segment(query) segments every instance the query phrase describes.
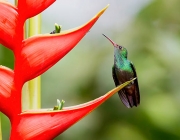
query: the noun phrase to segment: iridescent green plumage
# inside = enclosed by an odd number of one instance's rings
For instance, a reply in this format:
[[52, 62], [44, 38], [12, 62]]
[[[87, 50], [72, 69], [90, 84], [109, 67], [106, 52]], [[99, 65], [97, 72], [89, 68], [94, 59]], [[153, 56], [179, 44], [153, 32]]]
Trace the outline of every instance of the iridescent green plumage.
[[[109, 38], [103, 34], [113, 45], [114, 47], [114, 64], [112, 68], [112, 73], [115, 84], [117, 86], [123, 83], [136, 77], [137, 77], [136, 71], [134, 66], [127, 58], [127, 52], [126, 48], [123, 47], [115, 43]], [[138, 80], [136, 79], [135, 81], [118, 92], [120, 98], [124, 104], [126, 106], [129, 108], [134, 106], [138, 106], [140, 103], [140, 95], [139, 91]]]

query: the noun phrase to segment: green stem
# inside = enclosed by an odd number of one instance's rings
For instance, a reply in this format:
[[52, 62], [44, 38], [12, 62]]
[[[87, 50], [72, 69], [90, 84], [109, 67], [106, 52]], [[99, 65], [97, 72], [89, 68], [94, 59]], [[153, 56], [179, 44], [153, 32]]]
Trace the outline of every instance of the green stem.
[[[23, 99], [22, 101], [23, 105], [22, 109], [24, 110], [31, 109], [37, 109], [41, 107], [41, 78], [40, 76], [26, 83], [23, 88]], [[40, 34], [41, 30], [40, 32], [41, 24], [41, 15], [38, 15], [34, 17], [29, 19], [29, 22], [28, 37], [38, 34]]]
[[14, 0], [15, 5], [17, 6], [18, 0]]

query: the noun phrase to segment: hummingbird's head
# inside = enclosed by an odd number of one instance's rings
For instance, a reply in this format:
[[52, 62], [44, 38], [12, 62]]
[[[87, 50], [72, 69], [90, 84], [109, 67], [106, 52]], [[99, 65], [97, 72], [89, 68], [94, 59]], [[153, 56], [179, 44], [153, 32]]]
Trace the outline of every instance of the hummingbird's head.
[[117, 44], [110, 39], [110, 38], [103, 34], [103, 36], [104, 36], [113, 44], [115, 52], [119, 53], [120, 55], [126, 58], [127, 58], [127, 51], [125, 47], [124, 49], [124, 47]]

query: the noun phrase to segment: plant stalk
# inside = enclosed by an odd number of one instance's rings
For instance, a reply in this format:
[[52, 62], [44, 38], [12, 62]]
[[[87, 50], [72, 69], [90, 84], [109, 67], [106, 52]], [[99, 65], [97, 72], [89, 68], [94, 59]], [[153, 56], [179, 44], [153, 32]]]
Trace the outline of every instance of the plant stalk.
[[[41, 108], [41, 76], [39, 76], [30, 81], [26, 82], [23, 88], [23, 96], [22, 94], [23, 102], [22, 100], [23, 104], [22, 110], [34, 109], [38, 109]], [[40, 14], [34, 17], [29, 19], [28, 25], [26, 24], [28, 27], [28, 35], [26, 31], [25, 34], [26, 35], [29, 37], [30, 37], [34, 35], [40, 34], [41, 30], [41, 16]]]

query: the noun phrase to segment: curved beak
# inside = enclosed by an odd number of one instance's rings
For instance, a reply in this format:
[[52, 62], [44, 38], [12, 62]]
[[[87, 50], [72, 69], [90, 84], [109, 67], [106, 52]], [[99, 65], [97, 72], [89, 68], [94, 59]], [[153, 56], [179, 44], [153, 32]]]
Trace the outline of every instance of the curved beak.
[[110, 39], [110, 38], [103, 34], [101, 35], [105, 36], [113, 45], [113, 46], [117, 46], [117, 44]]

